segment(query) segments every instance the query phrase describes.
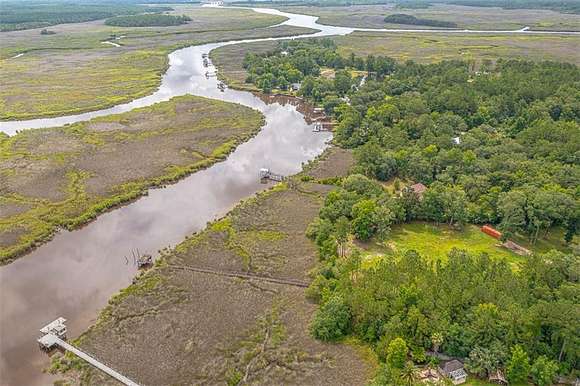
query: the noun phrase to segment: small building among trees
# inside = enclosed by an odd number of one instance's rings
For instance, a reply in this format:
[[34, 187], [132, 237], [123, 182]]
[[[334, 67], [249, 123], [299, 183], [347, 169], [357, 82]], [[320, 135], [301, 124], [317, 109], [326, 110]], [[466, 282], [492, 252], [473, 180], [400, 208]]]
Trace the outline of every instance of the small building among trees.
[[416, 183], [416, 184], [411, 185], [404, 188], [404, 190], [408, 193], [414, 193], [420, 201], [422, 198], [424, 193], [427, 189], [427, 188], [424, 184], [420, 183]]
[[440, 371], [443, 376], [447, 377], [456, 385], [465, 383], [467, 378], [467, 374], [464, 368], [463, 363], [456, 359], [454, 359], [449, 361], [442, 363], [439, 368]]

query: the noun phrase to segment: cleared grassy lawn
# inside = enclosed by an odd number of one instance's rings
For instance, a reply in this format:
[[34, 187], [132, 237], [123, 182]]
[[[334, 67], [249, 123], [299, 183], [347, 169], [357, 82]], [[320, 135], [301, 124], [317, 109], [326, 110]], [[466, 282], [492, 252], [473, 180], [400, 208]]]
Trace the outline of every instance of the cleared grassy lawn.
[[353, 52], [358, 55], [365, 56], [370, 54], [387, 56], [392, 57], [400, 61], [413, 60], [420, 63], [429, 63], [452, 59], [471, 60], [478, 62], [485, 59], [494, 61], [500, 58], [525, 58], [529, 60], [548, 60], [568, 62], [580, 64], [580, 57], [577, 52], [577, 48], [580, 44], [580, 36], [542, 36], [526, 35], [510, 36], [504, 35], [500, 36], [456, 34], [452, 35], [434, 34], [371, 32], [356, 32], [349, 35], [335, 38], [340, 54], [349, 55]]
[[[467, 225], [461, 230], [455, 230], [445, 225], [439, 225], [423, 222], [414, 222], [393, 227], [391, 234], [386, 242], [379, 244], [373, 242], [361, 245], [367, 252], [366, 264], [372, 266], [381, 256], [413, 250], [424, 256], [429, 257], [433, 260], [445, 260], [450, 251], [455, 248], [466, 250], [472, 253], [486, 253], [494, 258], [505, 259], [511, 263], [517, 263], [526, 258], [499, 246], [499, 241], [481, 232], [479, 227], [474, 225]], [[561, 231], [553, 231], [550, 235], [533, 246], [529, 245], [525, 240], [516, 239], [521, 244], [532, 251], [541, 253], [553, 249], [568, 250], [561, 240]]]
[[493, 386], [498, 385], [495, 383], [491, 383], [483, 380], [475, 379], [468, 378], [468, 381], [463, 385], [470, 386]]

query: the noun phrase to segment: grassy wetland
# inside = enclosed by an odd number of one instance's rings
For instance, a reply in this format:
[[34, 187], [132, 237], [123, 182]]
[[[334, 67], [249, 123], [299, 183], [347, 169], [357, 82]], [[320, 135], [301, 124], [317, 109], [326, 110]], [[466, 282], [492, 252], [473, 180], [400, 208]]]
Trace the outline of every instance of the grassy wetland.
[[465, 34], [442, 35], [438, 34], [429, 35], [425, 34], [376, 32], [355, 32], [349, 35], [335, 38], [339, 52], [343, 55], [348, 55], [352, 53], [363, 56], [370, 55], [385, 55], [403, 62], [407, 60], [413, 60], [420, 63], [432, 63], [447, 60], [464, 60], [481, 62], [483, 60], [495, 61], [500, 58], [522, 58], [539, 61], [548, 60], [580, 64], [580, 58], [577, 54], [577, 48], [580, 43], [580, 36], [555, 36], [521, 35], [512, 36], [500, 35], [496, 36]]
[[[429, 7], [419, 9], [397, 8], [392, 4], [385, 5], [356, 5], [345, 7], [324, 7], [304, 6], [276, 7], [283, 11], [307, 14], [320, 17], [319, 22], [323, 24], [350, 27], [373, 28], [413, 28], [413, 26], [398, 24], [385, 23], [384, 18], [389, 15], [396, 14], [405, 14], [414, 16], [418, 18], [456, 23], [458, 28], [465, 29], [493, 30], [502, 29], [519, 29], [527, 25], [533, 30], [551, 30], [574, 31], [580, 30], [580, 15], [574, 14], [566, 14], [548, 10], [518, 9], [504, 9], [496, 7], [477, 7], [446, 4], [434, 4]], [[416, 26], [423, 28], [430, 28], [423, 26]]]
[[[434, 63], [446, 60], [464, 60], [480, 63], [485, 60], [495, 61], [500, 58], [524, 58], [537, 61], [548, 60], [570, 62], [580, 65], [580, 58], [575, 51], [580, 42], [580, 36], [536, 36], [530, 35], [520, 36], [456, 35], [430, 35], [414, 33], [355, 32], [348, 35], [333, 38], [341, 55], [345, 57], [352, 54], [363, 57], [367, 55], [379, 55], [391, 57], [400, 62], [411, 60], [421, 63]], [[220, 69], [220, 76], [233, 87], [241, 89], [256, 90], [255, 85], [245, 82], [248, 74], [241, 64], [246, 53], [265, 53], [277, 48], [277, 42], [257, 42], [220, 47], [211, 53], [214, 64]]]
[[175, 14], [187, 16], [193, 20], [181, 26], [161, 27], [113, 27], [105, 25], [102, 20], [83, 23], [57, 25], [50, 28], [54, 35], [41, 35], [37, 29], [1, 33], [3, 43], [0, 52], [0, 82], [3, 86], [0, 90], [0, 120], [19, 120], [72, 114], [101, 109], [122, 103], [150, 94], [157, 88], [168, 65], [167, 55], [173, 50], [191, 45], [235, 39], [282, 36], [308, 32], [308, 29], [287, 26], [266, 28], [286, 20], [282, 17], [256, 13], [250, 10], [229, 10], [205, 8], [181, 5], [175, 7]]
[[[335, 384], [362, 384], [373, 374], [373, 363], [366, 360], [361, 350], [354, 345], [325, 344], [315, 340], [308, 334], [308, 325], [316, 306], [305, 299], [304, 289], [292, 286], [221, 276], [219, 272], [243, 271], [262, 276], [307, 281], [307, 273], [316, 263], [316, 248], [305, 236], [306, 227], [317, 214], [325, 195], [333, 187], [313, 182], [301, 182], [301, 178], [292, 179], [240, 204], [224, 218], [209, 225], [207, 229], [189, 238], [172, 250], [166, 250], [154, 268], [138, 278], [135, 283], [113, 298], [94, 326], [77, 340], [78, 344], [137, 380], [156, 385], [180, 384], [186, 381], [197, 384], [270, 384], [277, 383], [302, 385]], [[350, 154], [340, 149], [333, 149], [305, 172], [309, 179], [344, 175], [353, 159]], [[55, 362], [52, 369], [56, 371], [74, 370], [64, 376], [90, 384], [109, 384], [111, 379], [67, 356]], [[195, 272], [196, 267], [214, 270], [216, 274]], [[344, 165], [344, 170], [338, 170], [336, 164]]]
[[0, 255], [1, 263], [6, 263], [19, 254], [50, 238], [58, 228], [74, 228], [87, 222], [103, 211], [142, 195], [148, 187], [161, 185], [175, 181], [185, 175], [222, 159], [237, 145], [256, 133], [263, 123], [261, 114], [247, 107], [193, 96], [184, 96], [129, 112], [56, 128], [23, 131], [12, 137], [0, 137]]

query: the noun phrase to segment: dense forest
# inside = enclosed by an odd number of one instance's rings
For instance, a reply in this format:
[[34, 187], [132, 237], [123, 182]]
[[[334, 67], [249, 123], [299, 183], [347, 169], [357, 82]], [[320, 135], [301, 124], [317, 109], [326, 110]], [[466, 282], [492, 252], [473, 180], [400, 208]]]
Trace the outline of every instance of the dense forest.
[[[416, 365], [436, 366], [438, 353], [462, 359], [471, 373], [484, 378], [501, 369], [511, 383], [520, 384], [530, 380], [538, 386], [552, 385], [557, 374], [578, 374], [578, 360], [580, 315], [579, 308], [578, 257], [557, 252], [530, 257], [516, 273], [505, 261], [497, 261], [485, 256], [454, 250], [445, 262], [434, 264], [428, 255], [424, 257], [412, 252], [382, 260], [371, 269], [362, 269], [360, 256], [355, 252], [346, 256], [326, 255], [320, 266], [307, 295], [322, 305], [311, 323], [311, 332], [316, 338], [326, 341], [334, 341], [351, 334], [372, 346], [382, 364], [373, 385], [417, 385]], [[333, 236], [341, 237], [339, 227]], [[324, 233], [317, 229], [317, 240]]]
[[105, 24], [110, 26], [131, 27], [165, 26], [175, 26], [185, 24], [192, 19], [184, 15], [178, 16], [162, 14], [140, 14], [142, 15], [118, 16], [105, 20]]
[[[420, 219], [450, 224], [473, 223], [498, 225], [507, 237], [516, 233], [526, 234], [533, 242], [556, 226], [567, 228], [566, 237], [570, 241], [577, 228], [579, 212], [577, 197], [580, 175], [578, 155], [580, 151], [580, 112], [579, 93], [580, 71], [575, 65], [549, 62], [537, 63], [517, 60], [499, 61], [493, 66], [485, 62], [477, 72], [470, 63], [457, 61], [426, 65], [410, 62], [398, 64], [390, 58], [369, 56], [365, 59], [356, 57], [341, 58], [330, 40], [283, 43], [276, 52], [265, 56], [247, 55], [244, 64], [250, 75], [247, 80], [267, 92], [275, 88], [286, 89], [290, 83], [301, 82], [301, 94], [324, 107], [336, 120], [335, 140], [343, 146], [355, 149], [357, 172], [384, 182], [396, 178], [422, 183], [430, 187], [418, 208], [408, 208], [403, 220]], [[336, 69], [334, 79], [319, 77], [321, 66]], [[360, 72], [366, 70], [366, 81], [361, 87]], [[352, 69], [358, 69], [359, 79], [352, 76]], [[455, 198], [446, 203], [446, 195]]]
[[137, 14], [145, 12], [160, 12], [172, 9], [168, 7], [150, 6], [139, 5], [129, 1], [112, 2], [108, 1], [100, 2], [74, 2], [63, 0], [51, 1], [53, 2], [39, 1], [3, 1], [0, 16], [0, 31], [10, 31], [46, 27], [58, 24], [84, 22], [93, 20], [104, 19], [119, 15], [128, 15]]
[[[424, 353], [429, 350], [466, 359], [471, 372], [483, 376], [502, 368], [514, 383], [529, 378], [539, 385], [549, 385], [556, 372], [567, 374], [578, 372], [580, 311], [579, 256], [555, 252], [526, 259], [515, 273], [507, 262], [459, 251], [453, 252], [446, 262], [433, 263], [433, 259], [412, 252], [381, 261], [374, 269], [362, 269], [359, 255], [344, 248], [350, 238], [387, 240], [392, 225], [419, 219], [460, 228], [465, 223], [494, 224], [502, 230], [505, 238], [523, 234], [533, 243], [557, 226], [566, 230], [564, 238], [570, 243], [577, 231], [580, 214], [578, 191], [580, 179], [580, 69], [572, 64], [503, 60], [478, 64], [456, 61], [425, 65], [412, 62], [398, 63], [387, 57], [341, 57], [331, 40], [287, 41], [266, 55], [247, 54], [244, 63], [250, 81], [266, 92], [288, 89], [290, 83], [300, 83], [300, 95], [322, 106], [335, 120], [335, 142], [354, 151], [356, 162], [352, 176], [335, 182], [339, 187], [328, 195], [319, 217], [307, 231], [320, 249], [321, 266], [309, 294], [322, 304], [311, 328], [315, 337], [330, 341], [352, 333], [371, 345], [385, 364], [377, 383], [395, 385], [404, 382], [408, 360], [424, 364], [428, 359]], [[402, 186], [389, 193], [380, 182], [393, 180], [423, 183], [428, 189], [421, 195]], [[334, 69], [334, 78], [319, 75], [327, 68]]]
[[453, 22], [435, 20], [431, 19], [418, 18], [412, 15], [404, 14], [392, 14], [385, 17], [384, 21], [387, 23], [410, 25], [427, 26], [445, 28], [456, 28], [457, 24]]

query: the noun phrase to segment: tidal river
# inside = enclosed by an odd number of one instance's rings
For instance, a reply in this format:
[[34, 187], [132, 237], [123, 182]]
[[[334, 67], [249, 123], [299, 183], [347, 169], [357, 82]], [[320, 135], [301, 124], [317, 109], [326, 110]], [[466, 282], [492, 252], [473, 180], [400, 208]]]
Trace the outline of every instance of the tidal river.
[[[254, 39], [193, 46], [169, 54], [169, 66], [158, 91], [151, 95], [113, 108], [78, 115], [26, 121], [0, 122], [0, 131], [13, 135], [17, 130], [57, 126], [130, 110], [186, 94], [192, 94], [241, 104], [259, 110], [266, 118], [266, 123], [258, 135], [240, 146], [225, 160], [165, 188], [150, 190], [148, 195], [132, 203], [102, 215], [85, 227], [71, 232], [61, 231], [53, 240], [14, 262], [0, 268], [0, 385], [29, 386], [50, 384], [55, 378], [41, 372], [49, 363], [48, 357], [39, 351], [36, 341], [39, 328], [59, 316], [67, 318], [70, 337], [76, 337], [94, 322], [99, 312], [113, 294], [130, 284], [137, 268], [123, 258], [137, 248], [143, 253], [156, 255], [158, 250], [179, 243], [188, 235], [203, 229], [208, 221], [221, 217], [238, 202], [266, 188], [258, 179], [258, 170], [264, 166], [284, 175], [298, 173], [303, 163], [314, 158], [324, 150], [330, 137], [330, 133], [315, 133], [295, 105], [286, 99], [260, 98], [250, 93], [228, 89], [220, 93], [215, 78], [206, 78], [201, 55], [224, 45], [272, 39]], [[287, 16], [288, 20], [282, 24], [318, 29], [318, 33], [309, 36], [345, 35], [355, 29], [320, 25], [315, 17], [291, 14], [267, 9], [254, 9], [258, 12]], [[526, 33], [509, 31], [495, 31], [499, 33]]]

